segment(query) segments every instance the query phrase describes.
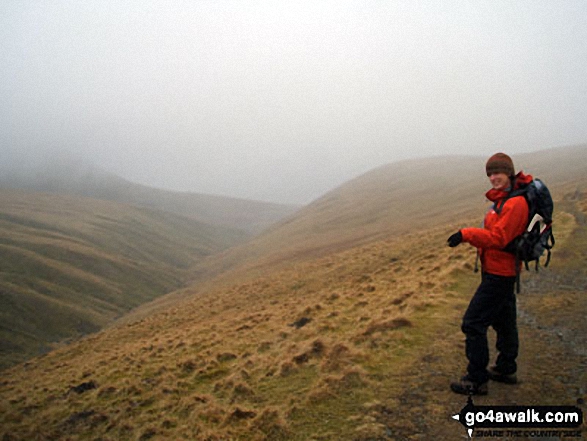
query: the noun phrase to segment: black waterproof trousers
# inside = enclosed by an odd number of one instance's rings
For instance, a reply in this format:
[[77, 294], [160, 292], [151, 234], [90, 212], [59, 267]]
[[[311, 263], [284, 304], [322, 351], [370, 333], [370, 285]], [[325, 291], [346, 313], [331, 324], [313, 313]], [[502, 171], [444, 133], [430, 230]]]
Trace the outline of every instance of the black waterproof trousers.
[[462, 330], [466, 337], [466, 355], [469, 362], [467, 369], [467, 378], [473, 382], [482, 383], [488, 381], [487, 367], [489, 362], [489, 352], [487, 332], [489, 326], [493, 327], [497, 335], [496, 346], [498, 353], [496, 364], [498, 371], [503, 374], [514, 374], [517, 369], [516, 361], [519, 346], [516, 316], [515, 277], [506, 277], [483, 273], [481, 283], [475, 293], [463, 318]]

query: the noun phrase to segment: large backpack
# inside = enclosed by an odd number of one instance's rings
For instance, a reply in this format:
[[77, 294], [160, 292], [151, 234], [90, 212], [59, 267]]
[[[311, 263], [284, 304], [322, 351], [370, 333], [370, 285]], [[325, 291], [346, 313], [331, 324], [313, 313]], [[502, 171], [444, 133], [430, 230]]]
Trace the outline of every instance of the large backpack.
[[552, 226], [552, 220], [554, 205], [550, 192], [544, 183], [539, 179], [535, 179], [528, 184], [522, 185], [512, 192], [501, 202], [499, 207], [495, 206], [494, 209], [499, 213], [507, 199], [518, 196], [524, 196], [528, 204], [529, 212], [527, 226], [524, 232], [513, 240], [504, 250], [512, 253], [516, 256], [517, 286], [517, 292], [520, 293], [520, 279], [519, 268], [521, 261], [529, 271], [529, 262], [535, 262], [535, 270], [538, 271], [540, 259], [546, 250], [547, 255], [544, 267], [548, 266], [551, 258], [551, 250], [555, 243]]

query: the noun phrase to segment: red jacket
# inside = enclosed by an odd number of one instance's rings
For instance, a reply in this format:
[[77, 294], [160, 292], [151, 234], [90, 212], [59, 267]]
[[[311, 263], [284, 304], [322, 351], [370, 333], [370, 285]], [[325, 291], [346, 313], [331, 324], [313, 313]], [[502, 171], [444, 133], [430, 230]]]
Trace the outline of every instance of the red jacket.
[[[516, 276], [516, 264], [514, 254], [502, 251], [513, 239], [523, 233], [528, 221], [529, 210], [526, 200], [522, 195], [506, 200], [499, 214], [492, 207], [485, 216], [483, 228], [465, 228], [461, 230], [463, 241], [469, 243], [479, 249], [481, 262], [483, 271], [492, 274], [502, 276]], [[486, 194], [486, 198], [500, 206], [502, 201], [509, 193], [505, 191], [491, 189]], [[520, 184], [529, 184], [533, 178], [520, 172], [516, 177], [514, 190]]]

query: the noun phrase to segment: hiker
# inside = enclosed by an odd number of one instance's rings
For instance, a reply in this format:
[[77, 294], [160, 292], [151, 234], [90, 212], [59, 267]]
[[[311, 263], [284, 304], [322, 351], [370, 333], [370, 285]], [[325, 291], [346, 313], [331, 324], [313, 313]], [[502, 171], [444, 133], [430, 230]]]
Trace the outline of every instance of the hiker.
[[[517, 383], [518, 333], [516, 319], [516, 299], [514, 291], [520, 264], [512, 253], [504, 250], [513, 240], [524, 232], [527, 224], [529, 212], [528, 204], [523, 196], [508, 197], [508, 193], [532, 181], [532, 176], [520, 172], [516, 175], [512, 159], [504, 153], [497, 153], [489, 158], [486, 164], [486, 172], [492, 187], [485, 195], [494, 205], [486, 214], [482, 228], [464, 228], [449, 237], [448, 242], [449, 247], [455, 247], [464, 241], [477, 248], [482, 270], [481, 282], [470, 302], [462, 321], [462, 331], [466, 337], [467, 374], [459, 381], [451, 383], [451, 390], [459, 394], [476, 395], [486, 395], [488, 390], [487, 385], [489, 379], [510, 384]], [[488, 368], [489, 354], [487, 331], [489, 326], [493, 327], [497, 335], [496, 346], [498, 353], [495, 365]]]

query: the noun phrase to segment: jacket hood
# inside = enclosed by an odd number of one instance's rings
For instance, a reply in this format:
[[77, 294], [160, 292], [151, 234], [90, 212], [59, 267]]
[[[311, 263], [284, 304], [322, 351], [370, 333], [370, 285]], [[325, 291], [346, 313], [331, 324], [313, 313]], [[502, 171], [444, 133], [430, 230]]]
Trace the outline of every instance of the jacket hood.
[[533, 180], [533, 176], [529, 174], [524, 174], [522, 170], [516, 175], [515, 180], [514, 189], [516, 189], [520, 187], [520, 185], [526, 185], [530, 184]]
[[[521, 186], [529, 184], [533, 181], [533, 176], [528, 174], [524, 174], [521, 170], [515, 177], [513, 190], [517, 189]], [[488, 199], [492, 202], [494, 202], [507, 197], [511, 189], [505, 190], [500, 190], [490, 189], [486, 194], [487, 199]]]

